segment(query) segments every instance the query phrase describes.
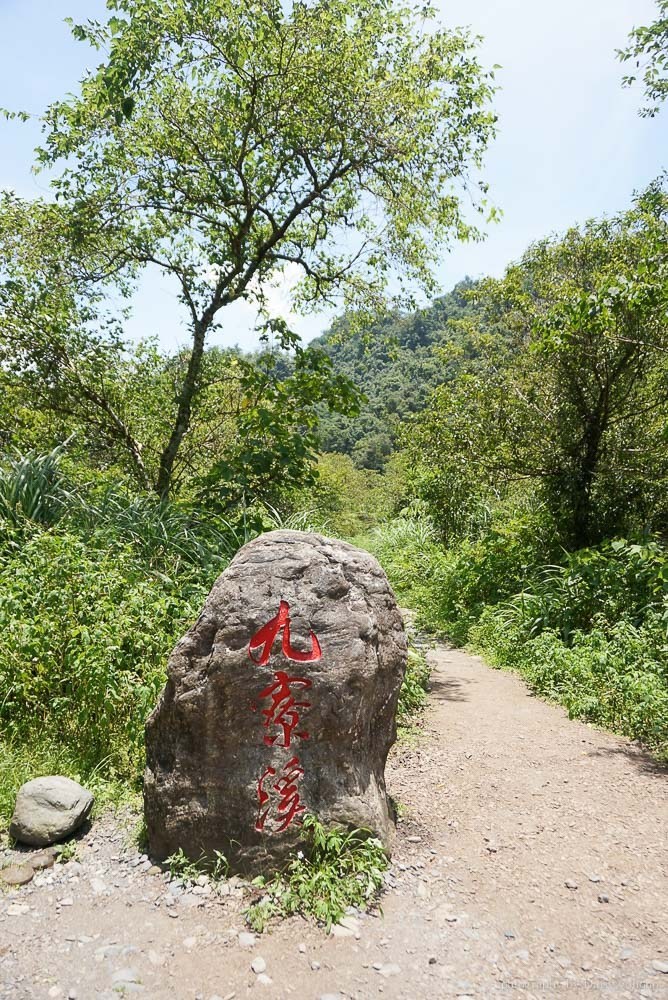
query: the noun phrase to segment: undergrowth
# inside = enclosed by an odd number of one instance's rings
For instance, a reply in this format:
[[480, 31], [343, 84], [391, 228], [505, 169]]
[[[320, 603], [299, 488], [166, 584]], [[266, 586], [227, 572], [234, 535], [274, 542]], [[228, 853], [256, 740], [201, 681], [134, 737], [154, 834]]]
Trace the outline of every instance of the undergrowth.
[[180, 848], [167, 858], [166, 862], [171, 878], [180, 880], [186, 886], [195, 885], [201, 876], [206, 875], [208, 879], [214, 882], [220, 882], [227, 878], [229, 871], [229, 863], [225, 855], [219, 851], [214, 851], [214, 862], [203, 856], [197, 861], [193, 860]]
[[303, 822], [305, 846], [290, 862], [284, 871], [269, 879], [260, 875], [252, 883], [263, 891], [261, 898], [247, 909], [246, 918], [253, 931], [262, 932], [272, 920], [297, 914], [314, 919], [328, 929], [343, 917], [349, 907], [366, 908], [376, 901], [384, 882], [383, 873], [388, 868], [388, 859], [380, 841], [363, 830], [344, 831], [339, 828], [326, 828], [315, 816], [306, 815]]
[[429, 688], [430, 671], [424, 651], [416, 642], [414, 637], [409, 632], [409, 646], [406, 671], [400, 692], [397, 713], [397, 722], [400, 727], [408, 727], [413, 723], [425, 705]]
[[[668, 554], [659, 541], [630, 542], [622, 538], [573, 553], [554, 549], [554, 532], [540, 507], [514, 517], [492, 518], [478, 538], [459, 540], [446, 549], [427, 517], [402, 517], [368, 535], [365, 544], [380, 559], [401, 601], [416, 610], [418, 626], [457, 645], [466, 645], [485, 656], [492, 665], [519, 672], [538, 695], [564, 706], [571, 717], [591, 722], [638, 741], [660, 758], [668, 758]], [[546, 554], [554, 560], [546, 565]]]

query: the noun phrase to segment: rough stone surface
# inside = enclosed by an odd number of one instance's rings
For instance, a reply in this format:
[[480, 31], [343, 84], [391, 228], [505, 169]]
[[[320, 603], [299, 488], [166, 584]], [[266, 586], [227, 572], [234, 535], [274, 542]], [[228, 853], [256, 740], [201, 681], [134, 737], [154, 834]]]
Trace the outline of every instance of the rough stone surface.
[[[315, 813], [325, 822], [370, 829], [389, 847], [393, 828], [383, 774], [388, 751], [395, 738], [395, 711], [406, 662], [406, 638], [396, 601], [383, 570], [372, 556], [348, 544], [311, 533], [275, 531], [263, 535], [244, 546], [213, 587], [198, 621], [179, 643], [169, 659], [167, 684], [146, 726], [147, 762], [144, 787], [146, 820], [151, 856], [161, 860], [180, 848], [195, 859], [221, 850], [236, 870], [250, 872], [274, 869], [302, 840], [298, 812], [286, 827], [284, 822], [295, 807]], [[277, 633], [266, 663], [261, 636], [250, 650], [251, 639], [282, 610], [288, 621]], [[289, 680], [287, 698], [280, 700], [277, 685], [281, 673]], [[259, 781], [268, 798], [260, 805]]]
[[11, 836], [18, 841], [32, 846], [43, 847], [59, 841], [79, 828], [89, 816], [94, 802], [93, 795], [76, 782], [64, 776], [48, 776], [34, 779], [26, 783], [19, 789], [9, 830]]

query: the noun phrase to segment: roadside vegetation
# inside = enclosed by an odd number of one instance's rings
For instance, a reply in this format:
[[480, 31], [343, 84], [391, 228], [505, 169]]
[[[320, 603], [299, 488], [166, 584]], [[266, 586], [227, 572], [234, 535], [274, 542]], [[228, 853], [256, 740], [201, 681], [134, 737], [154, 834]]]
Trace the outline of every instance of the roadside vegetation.
[[[73, 29], [105, 59], [74, 95], [48, 108], [38, 163], [49, 172], [55, 198], [31, 201], [0, 193], [0, 819], [7, 819], [19, 784], [47, 771], [68, 774], [89, 784], [105, 802], [140, 790], [145, 720], [164, 682], [168, 652], [197, 616], [212, 583], [245, 541], [272, 527], [313, 529], [353, 540], [378, 555], [402, 604], [416, 611], [418, 629], [479, 650], [496, 666], [519, 671], [538, 694], [564, 705], [570, 714], [638, 740], [659, 756], [668, 757], [668, 199], [662, 176], [611, 218], [595, 219], [533, 245], [499, 280], [466, 281], [437, 298], [433, 271], [451, 240], [478, 237], [477, 216], [494, 217], [484, 186], [470, 185], [495, 134], [493, 74], [478, 61], [478, 39], [465, 31], [416, 31], [411, 8], [381, 0], [316, 0], [289, 10], [263, 0], [242, 13], [232, 4], [163, 5], [154, 0], [123, 0], [123, 16]], [[259, 926], [278, 912], [310, 912], [326, 922], [377, 892], [383, 861], [370, 841], [322, 829], [315, 818], [307, 828], [314, 854], [264, 889], [250, 919]], [[143, 276], [157, 271], [171, 281], [187, 333], [184, 348], [170, 354], [152, 339], [137, 345], [126, 333], [127, 312]], [[307, 346], [270, 310], [266, 290], [283, 281], [288, 266], [301, 277], [295, 299], [304, 312], [338, 303], [342, 312], [325, 335]], [[635, 34], [630, 55], [650, 57], [644, 83], [654, 112], [665, 95], [665, 18]], [[234, 301], [255, 302], [262, 347], [251, 355], [213, 342]], [[421, 650], [413, 647], [399, 706], [398, 724], [408, 726], [423, 706], [429, 677]], [[406, 288], [420, 288], [432, 304], [416, 310]]]
[[363, 541], [382, 561], [403, 603], [418, 610], [418, 624], [452, 642], [479, 650], [495, 665], [519, 671], [538, 694], [564, 705], [570, 714], [635, 739], [660, 756], [668, 755], [668, 449], [668, 273], [666, 267], [668, 199], [661, 181], [636, 198], [631, 210], [613, 219], [598, 220], [531, 248], [501, 281], [485, 281], [470, 292], [486, 316], [481, 333], [486, 349], [467, 361], [455, 378], [434, 389], [425, 408], [402, 425], [400, 440], [404, 482], [398, 515], [367, 533]]

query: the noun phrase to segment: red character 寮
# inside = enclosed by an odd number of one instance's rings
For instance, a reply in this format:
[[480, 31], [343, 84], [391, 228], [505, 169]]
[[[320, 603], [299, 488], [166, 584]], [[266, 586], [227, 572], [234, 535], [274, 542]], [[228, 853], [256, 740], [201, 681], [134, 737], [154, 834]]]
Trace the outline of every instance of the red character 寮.
[[309, 738], [308, 732], [295, 730], [300, 721], [298, 709], [311, 707], [311, 703], [307, 701], [297, 701], [291, 690], [291, 686], [299, 686], [305, 689], [310, 688], [312, 683], [309, 679], [297, 677], [290, 677], [285, 671], [277, 671], [274, 675], [275, 680], [260, 693], [259, 698], [271, 698], [271, 705], [261, 712], [265, 719], [263, 725], [267, 728], [273, 725], [282, 727], [282, 742], [277, 742], [281, 734], [272, 737], [266, 734], [263, 741], [270, 746], [290, 747], [293, 730], [295, 736], [305, 739]]
[[[249, 642], [249, 654], [252, 660], [259, 665], [263, 665], [268, 662], [274, 642], [278, 634], [282, 631], [282, 651], [287, 658], [296, 662], [308, 662], [320, 660], [322, 655], [320, 644], [317, 637], [312, 630], [310, 634], [312, 646], [310, 652], [303, 652], [291, 646], [289, 606], [288, 602], [281, 600], [278, 613], [259, 630]], [[253, 652], [262, 648], [259, 658], [255, 659]]]
[[297, 783], [305, 773], [296, 756], [284, 764], [282, 775], [269, 785], [270, 792], [264, 786], [265, 780], [276, 778], [276, 770], [269, 765], [258, 781], [258, 798], [259, 802], [258, 813], [255, 827], [258, 832], [262, 832], [272, 806], [271, 791], [275, 792], [279, 798], [276, 808], [276, 825], [275, 832], [282, 832], [305, 811], [305, 806], [301, 803]]

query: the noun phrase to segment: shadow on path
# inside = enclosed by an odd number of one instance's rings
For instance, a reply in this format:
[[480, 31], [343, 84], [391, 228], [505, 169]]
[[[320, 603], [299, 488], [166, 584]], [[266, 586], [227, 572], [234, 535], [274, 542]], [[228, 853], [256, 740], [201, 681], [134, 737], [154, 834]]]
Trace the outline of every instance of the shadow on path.
[[631, 744], [626, 746], [622, 745], [605, 747], [601, 746], [591, 750], [588, 754], [589, 758], [602, 757], [611, 757], [620, 756], [626, 759], [639, 771], [644, 774], [650, 774], [664, 778], [668, 777], [668, 762], [663, 762], [657, 759], [647, 752], [637, 746]]
[[432, 675], [429, 685], [429, 694], [438, 700], [443, 701], [463, 702], [469, 700], [465, 692], [465, 686], [471, 683], [471, 681], [466, 681], [456, 678], [442, 678]]

